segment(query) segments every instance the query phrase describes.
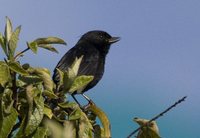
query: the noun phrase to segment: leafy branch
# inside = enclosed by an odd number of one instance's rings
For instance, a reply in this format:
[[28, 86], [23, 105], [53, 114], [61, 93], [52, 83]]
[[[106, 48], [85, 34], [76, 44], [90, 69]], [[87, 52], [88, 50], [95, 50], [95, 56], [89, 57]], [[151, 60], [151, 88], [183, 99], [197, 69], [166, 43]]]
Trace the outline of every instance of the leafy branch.
[[15, 55], [14, 59], [16, 60], [17, 58], [21, 56], [27, 51], [31, 49], [34, 53], [37, 53], [38, 46], [39, 47], [52, 51], [53, 52], [59, 53], [58, 52], [53, 46], [49, 45], [52, 44], [62, 44], [66, 45], [66, 41], [65, 43], [62, 39], [55, 37], [49, 37], [45, 38], [39, 38], [29, 43], [28, 41], [27, 44], [27, 48], [20, 52], [16, 55]]
[[184, 100], [188, 97], [186, 96], [184, 96], [184, 97], [180, 99], [172, 105], [165, 110], [154, 117], [150, 120], [149, 120], [147, 124], [146, 122], [146, 124], [141, 126], [132, 132], [127, 136], [127, 138], [131, 138], [133, 135], [144, 127], [148, 126], [150, 123], [156, 120], [162, 116], [173, 108], [176, 107], [176, 106], [184, 101], [186, 101]]
[[[67, 96], [74, 93], [76, 91], [81, 91], [89, 83], [93, 80], [93, 76], [78, 76], [78, 71], [82, 58], [77, 58], [69, 69], [63, 72], [59, 70], [60, 80], [58, 87], [63, 87], [63, 89], [57, 89], [52, 79], [50, 71], [45, 68], [35, 68], [28, 64], [21, 64], [19, 59], [23, 54], [29, 50], [36, 54], [39, 48], [43, 48], [53, 52], [59, 53], [52, 45], [55, 44], [61, 44], [66, 45], [65, 41], [57, 37], [38, 38], [33, 41], [26, 43], [27, 48], [21, 51], [16, 54], [17, 44], [19, 39], [19, 35], [21, 30], [21, 26], [18, 27], [13, 31], [11, 20], [6, 16], [6, 26], [4, 35], [0, 34], [0, 45], [6, 57], [4, 61], [0, 61], [0, 134], [0, 138], [13, 137], [17, 138], [26, 137], [33, 137], [38, 138], [51, 137], [55, 138], [60, 137], [71, 137], [90, 138], [111, 137], [110, 124], [106, 114], [98, 107], [94, 104], [89, 104], [87, 110], [81, 109], [78, 104], [67, 100]], [[99, 124], [95, 122], [98, 117], [103, 127]]]

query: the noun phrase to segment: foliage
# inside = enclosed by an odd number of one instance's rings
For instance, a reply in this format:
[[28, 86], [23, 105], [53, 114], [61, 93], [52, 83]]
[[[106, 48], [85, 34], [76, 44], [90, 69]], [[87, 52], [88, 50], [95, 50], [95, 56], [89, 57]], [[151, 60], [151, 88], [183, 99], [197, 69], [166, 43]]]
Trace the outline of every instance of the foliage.
[[[21, 138], [28, 138], [32, 137], [37, 138], [42, 138], [51, 137], [55, 138], [62, 137], [78, 137], [82, 138], [97, 137], [95, 138], [104, 137], [111, 137], [110, 128], [110, 124], [108, 119], [104, 112], [93, 103], [89, 103], [84, 109], [80, 108], [78, 104], [67, 100], [67, 91], [71, 94], [76, 91], [79, 92], [93, 79], [93, 76], [77, 76], [77, 72], [82, 58], [76, 59], [74, 63], [67, 71], [63, 72], [59, 70], [60, 78], [59, 86], [56, 87], [52, 80], [50, 71], [45, 68], [35, 68], [28, 64], [22, 64], [19, 59], [26, 51], [30, 50], [34, 53], [37, 53], [39, 47], [57, 53], [57, 50], [51, 45], [56, 44], [66, 44], [62, 39], [55, 37], [39, 38], [27, 43], [27, 48], [20, 52], [16, 53], [19, 36], [21, 30], [21, 26], [17, 27], [14, 31], [10, 19], [6, 17], [6, 23], [4, 35], [0, 33], [0, 45], [5, 55], [4, 61], [0, 61], [0, 134], [0, 138], [12, 137]], [[102, 126], [96, 123], [97, 116], [102, 124]], [[58, 92], [58, 87], [64, 87]]]
[[155, 121], [149, 122], [150, 120], [138, 118], [134, 118], [134, 121], [140, 125], [141, 127], [141, 128], [138, 133], [137, 136], [137, 138], [161, 138], [159, 135], [159, 130], [157, 125]]

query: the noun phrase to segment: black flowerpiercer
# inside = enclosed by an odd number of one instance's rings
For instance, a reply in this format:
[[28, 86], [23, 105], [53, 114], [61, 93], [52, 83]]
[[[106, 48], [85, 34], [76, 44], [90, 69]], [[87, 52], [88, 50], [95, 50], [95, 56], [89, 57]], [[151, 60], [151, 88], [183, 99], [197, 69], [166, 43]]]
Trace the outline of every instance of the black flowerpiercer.
[[[120, 37], [113, 37], [106, 32], [98, 30], [93, 30], [95, 31], [90, 31], [84, 34], [73, 48], [70, 49], [61, 59], [54, 70], [53, 79], [56, 84], [59, 82], [59, 75], [57, 70], [55, 69], [57, 68], [63, 71], [67, 70], [72, 64], [76, 58], [83, 56], [78, 72], [78, 75], [90, 75], [94, 76], [94, 78], [85, 88], [81, 93], [88, 101], [88, 97], [86, 97], [83, 93], [92, 88], [100, 81], [104, 73], [104, 69], [106, 56], [108, 54], [111, 44], [112, 44], [120, 40]], [[74, 94], [78, 94], [75, 91], [72, 95], [76, 102], [78, 102], [74, 96]]]

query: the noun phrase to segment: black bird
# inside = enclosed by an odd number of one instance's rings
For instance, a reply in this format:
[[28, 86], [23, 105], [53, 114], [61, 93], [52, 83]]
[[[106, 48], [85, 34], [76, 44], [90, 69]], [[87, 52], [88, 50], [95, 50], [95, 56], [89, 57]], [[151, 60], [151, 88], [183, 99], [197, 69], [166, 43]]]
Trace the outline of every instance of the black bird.
[[[83, 93], [92, 88], [100, 81], [104, 73], [105, 60], [110, 48], [110, 45], [120, 40], [120, 37], [113, 37], [106, 32], [97, 30], [93, 31], [90, 31], [84, 34], [73, 48], [72, 48], [61, 58], [54, 71], [53, 79], [56, 84], [59, 82], [59, 75], [57, 70], [56, 69], [57, 68], [63, 71], [67, 70], [72, 64], [76, 58], [77, 57], [78, 58], [82, 56], [83, 54], [83, 58], [82, 60], [78, 71], [78, 75], [90, 75], [94, 76], [94, 78], [86, 87], [81, 93], [88, 101], [90, 99], [89, 98], [83, 94]], [[77, 103], [79, 103], [78, 102], [74, 96], [74, 94], [78, 94], [75, 91], [72, 95], [72, 96]]]

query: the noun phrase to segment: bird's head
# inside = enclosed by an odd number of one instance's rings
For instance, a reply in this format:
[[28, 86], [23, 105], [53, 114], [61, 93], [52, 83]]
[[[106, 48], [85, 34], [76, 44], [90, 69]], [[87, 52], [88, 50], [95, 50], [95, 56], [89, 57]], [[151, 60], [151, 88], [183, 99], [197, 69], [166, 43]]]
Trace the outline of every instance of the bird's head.
[[95, 31], [90, 31], [86, 33], [82, 36], [80, 40], [86, 41], [92, 44], [93, 45], [99, 50], [105, 53], [106, 55], [110, 47], [110, 45], [114, 43], [119, 41], [120, 39], [120, 37], [113, 37], [106, 32], [105, 31], [93, 30]]

